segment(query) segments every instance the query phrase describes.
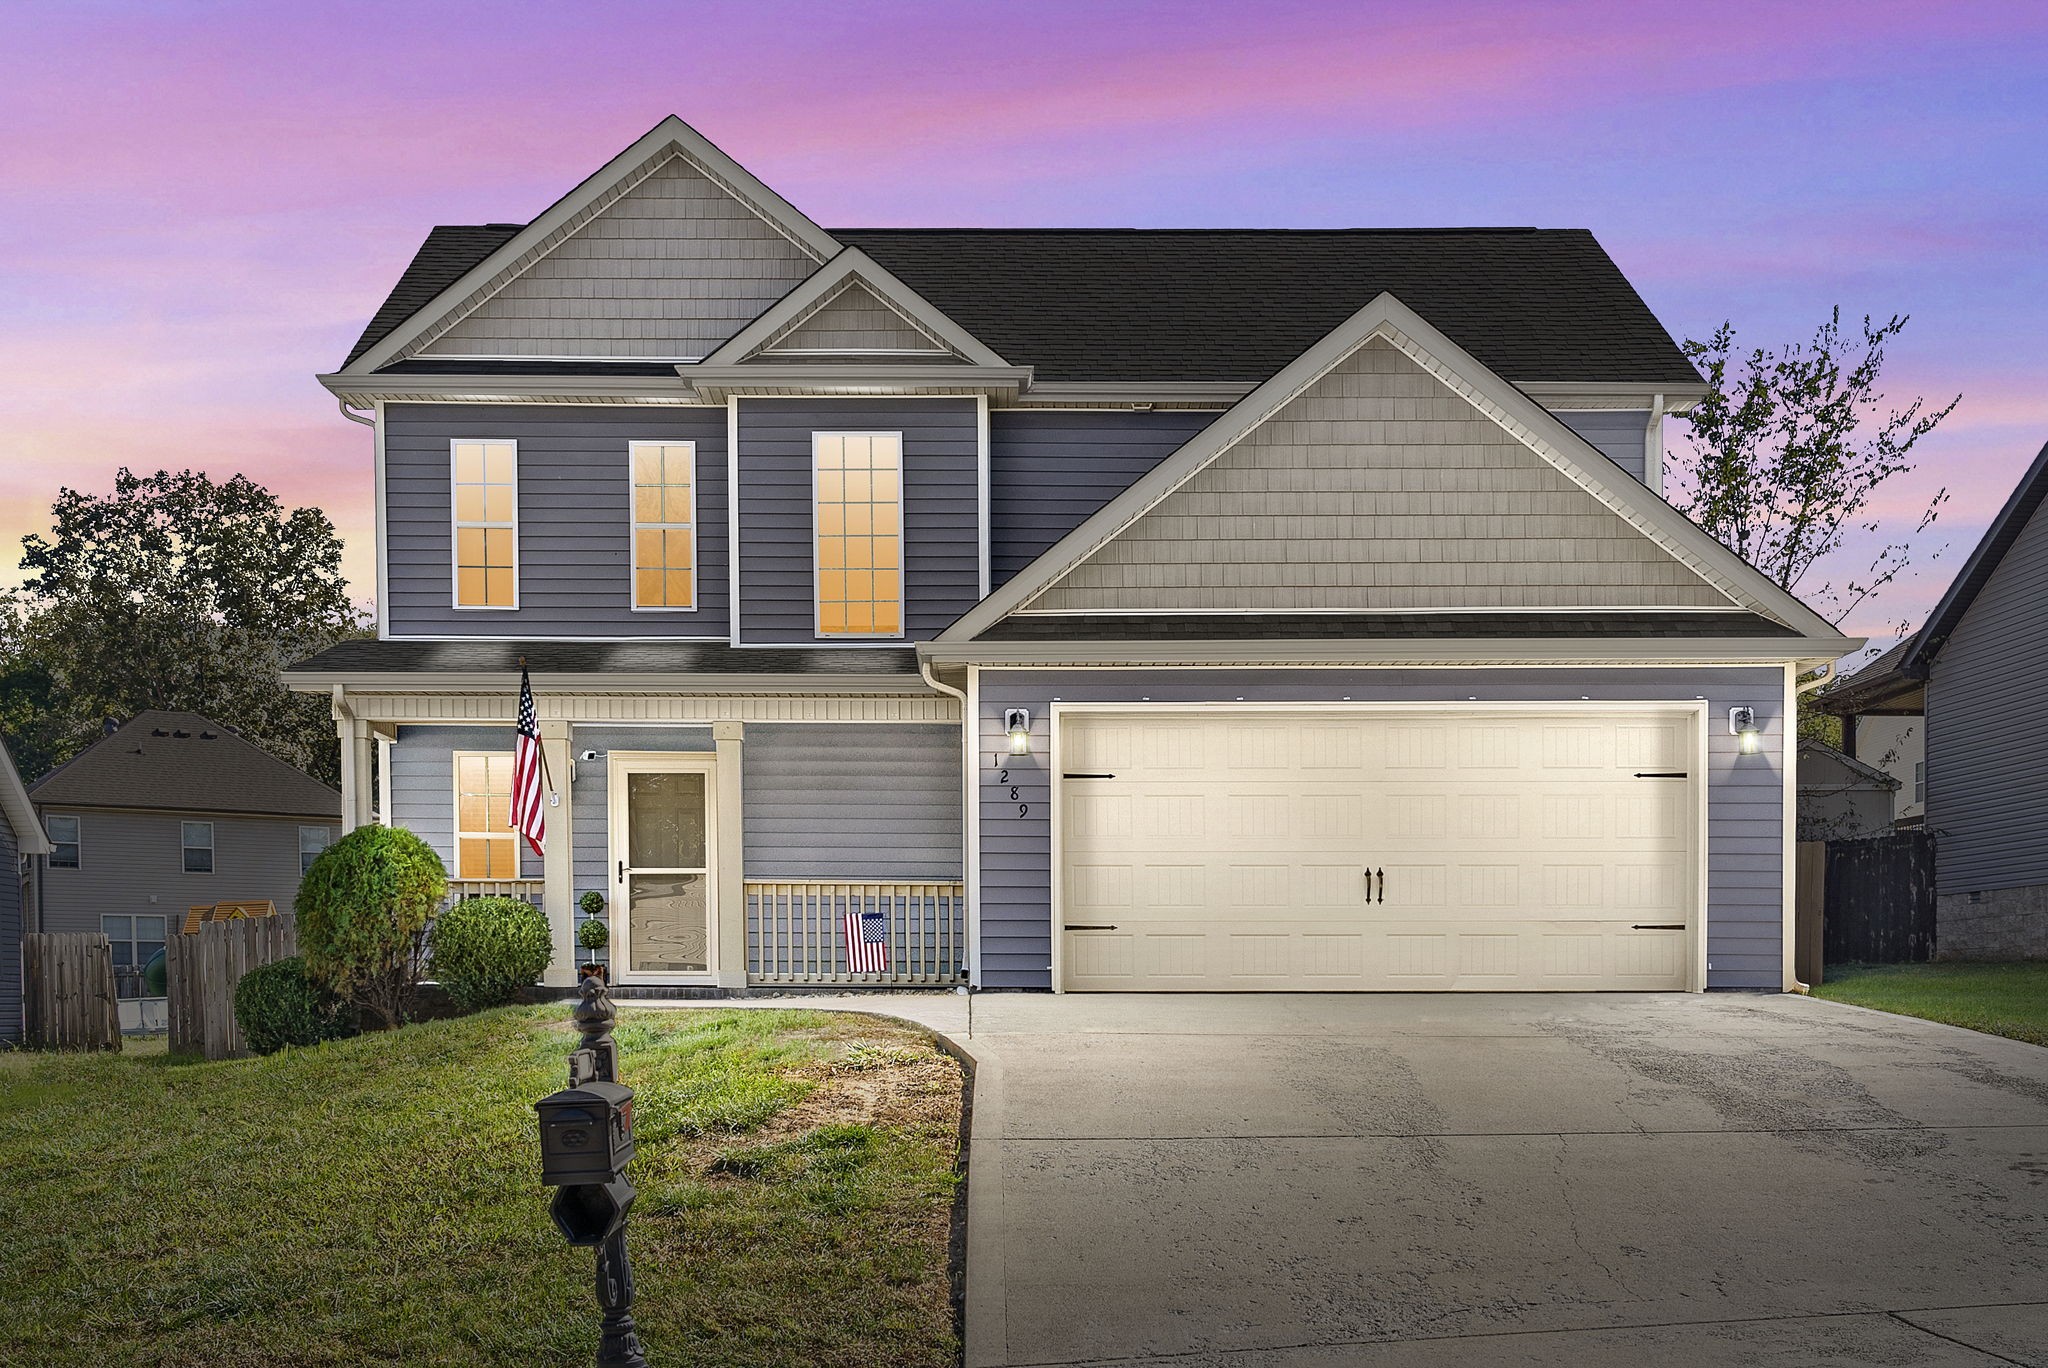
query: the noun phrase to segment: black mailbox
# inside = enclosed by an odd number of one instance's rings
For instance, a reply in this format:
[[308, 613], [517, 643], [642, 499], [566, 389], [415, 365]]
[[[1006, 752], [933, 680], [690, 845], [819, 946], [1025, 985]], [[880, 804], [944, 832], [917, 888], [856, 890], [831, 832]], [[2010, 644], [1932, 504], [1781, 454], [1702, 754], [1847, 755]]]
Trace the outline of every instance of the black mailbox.
[[617, 1178], [634, 1156], [635, 1148], [632, 1129], [632, 1089], [611, 1082], [590, 1082], [552, 1094], [537, 1102], [542, 1158], [542, 1182], [553, 1186], [604, 1185]]

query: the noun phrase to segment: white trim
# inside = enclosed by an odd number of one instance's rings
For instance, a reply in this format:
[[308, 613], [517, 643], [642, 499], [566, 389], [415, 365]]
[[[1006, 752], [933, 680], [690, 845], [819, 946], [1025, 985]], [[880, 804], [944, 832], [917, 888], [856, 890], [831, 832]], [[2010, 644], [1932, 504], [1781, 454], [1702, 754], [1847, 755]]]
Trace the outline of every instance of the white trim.
[[967, 836], [964, 868], [967, 904], [967, 962], [970, 989], [981, 988], [983, 980], [981, 957], [981, 852], [982, 848], [981, 813], [981, 730], [979, 669], [969, 665], [962, 711], [963, 762], [966, 770], [964, 823]]
[[916, 291], [856, 246], [839, 250], [817, 270], [728, 339], [700, 363], [707, 370], [740, 364], [829, 304], [857, 283], [936, 343], [976, 366], [1006, 367], [1008, 363]]
[[1784, 672], [1779, 762], [1781, 771], [1781, 984], [1783, 991], [1796, 992], [1802, 987], [1796, 973], [1797, 821], [1797, 744], [1798, 670], [1788, 663]]
[[1540, 404], [1493, 373], [1391, 294], [1384, 291], [1071, 532], [939, 636], [944, 643], [969, 640], [1029, 603], [1372, 339], [1385, 339], [1516, 438], [1734, 602], [1779, 620], [1808, 635], [1835, 637], [1835, 628], [1608, 461], [1581, 463], [1569, 453], [1594, 449]]
[[695, 367], [677, 367], [678, 374], [691, 385], [693, 396], [701, 402], [714, 402], [737, 395], [765, 398], [837, 398], [968, 397], [978, 393], [1010, 398], [1031, 385], [1032, 367], [920, 364], [877, 362], [830, 364], [749, 361], [730, 364], [704, 363]]
[[386, 335], [338, 374], [355, 375], [374, 371], [447, 331], [524, 271], [496, 280], [517, 262], [559, 234], [565, 239], [591, 216], [585, 212], [625, 184], [636, 184], [675, 156], [679, 155], [816, 261], [824, 262], [841, 250], [841, 244], [682, 120], [672, 115], [665, 118]]
[[[721, 875], [719, 860], [718, 764], [716, 752], [609, 751], [607, 755], [607, 805], [606, 884], [610, 888], [611, 970], [614, 983], [631, 984], [711, 985], [717, 982], [721, 945], [719, 922]], [[706, 969], [702, 971], [655, 971], [640, 975], [630, 968], [631, 911], [628, 890], [632, 869], [624, 864], [630, 853], [626, 846], [628, 786], [624, 781], [631, 773], [699, 773], [704, 776]]]
[[978, 598], [987, 598], [991, 584], [991, 496], [992, 478], [991, 455], [991, 431], [988, 397], [984, 394], [975, 396], [977, 433], [976, 437], [977, 515], [978, 540], [977, 553]]
[[[907, 487], [908, 478], [906, 446], [903, 431], [813, 430], [811, 434], [810, 485], [813, 622], [817, 642], [804, 644], [862, 645], [899, 641], [905, 638], [909, 607], [907, 577], [909, 531]], [[826, 632], [822, 624], [820, 532], [818, 518], [819, 442], [825, 438], [843, 439], [852, 437], [893, 439], [896, 445], [897, 592], [898, 628], [893, 632]], [[870, 595], [870, 612], [877, 601]], [[763, 643], [749, 643], [759, 649]]]
[[734, 396], [724, 405], [727, 413], [727, 487], [726, 491], [728, 536], [727, 550], [728, 570], [727, 640], [732, 647], [741, 645], [741, 512], [739, 442], [740, 426], [738, 396]]
[[1087, 617], [1102, 618], [1192, 616], [1244, 617], [1381, 616], [1551, 614], [1589, 613], [1698, 614], [1724, 613], [1741, 610], [1726, 605], [1651, 607], [1639, 605], [1556, 605], [1552, 606], [1452, 607], [1325, 608], [1165, 608], [1065, 609], [1026, 608], [1010, 613], [1010, 617]]
[[[516, 438], [459, 437], [449, 439], [449, 454], [451, 610], [463, 612], [491, 612], [516, 611], [520, 608], [522, 562], [519, 523], [520, 471], [519, 444]], [[485, 531], [503, 528], [508, 524], [489, 521], [463, 523], [458, 513], [460, 480], [457, 473], [456, 448], [464, 444], [488, 446], [498, 444], [509, 445], [512, 450], [512, 516], [509, 526], [512, 536], [512, 555], [513, 595], [511, 604], [463, 604], [460, 600], [460, 533], [465, 527]], [[488, 573], [486, 569], [486, 594], [488, 590]]]
[[[212, 875], [218, 872], [216, 865], [217, 834], [215, 822], [209, 819], [198, 819], [180, 818], [180, 872], [187, 874]], [[208, 868], [201, 870], [193, 870], [186, 867], [186, 852], [203, 848], [208, 854]], [[203, 846], [189, 843], [186, 837], [186, 828], [203, 825], [206, 829], [206, 842]]]
[[[628, 441], [627, 464], [629, 612], [669, 614], [698, 612], [701, 597], [700, 572], [701, 528], [698, 517], [698, 488], [700, 480], [696, 440], [633, 439]], [[637, 533], [644, 529], [673, 530], [674, 523], [644, 524], [637, 519], [637, 488], [636, 464], [638, 448], [643, 447], [687, 447], [689, 451], [689, 520], [687, 526], [691, 534], [691, 603], [686, 606], [638, 604]]]
[[[474, 839], [509, 840], [513, 856], [511, 873], [502, 878], [519, 880], [524, 862], [519, 831], [509, 825], [500, 830], [495, 826], [473, 831], [464, 827], [462, 813], [461, 761], [466, 758], [514, 760], [516, 752], [511, 750], [450, 750], [451, 843], [452, 869], [449, 875], [450, 882], [497, 879], [497, 875], [467, 875], [462, 872], [462, 843], [465, 833]], [[384, 819], [386, 824], [392, 824], [388, 813]], [[508, 788], [508, 817], [510, 792]]]
[[[374, 628], [378, 639], [386, 639], [390, 625], [388, 495], [385, 403], [379, 399], [373, 405], [373, 489], [375, 506], [373, 512], [374, 560]], [[451, 467], [451, 510], [453, 505], [452, 471]]]
[[1861, 639], [1597, 638], [1409, 638], [1349, 640], [1054, 643], [950, 642], [941, 639], [916, 643], [921, 660], [1026, 668], [1134, 667], [1237, 668], [1246, 666], [1559, 665], [1645, 664], [1690, 667], [1713, 664], [1779, 665], [1785, 662], [1830, 662], [1857, 649]]
[[1690, 992], [1705, 992], [1707, 927], [1709, 908], [1709, 822], [1712, 775], [1707, 766], [1707, 726], [1712, 703], [1705, 700], [1507, 700], [1243, 702], [1123, 701], [1048, 703], [1049, 867], [1049, 924], [1051, 991], [1064, 994], [1064, 848], [1062, 826], [1062, 721], [1068, 715], [1096, 713], [1311, 713], [1422, 714], [1457, 712], [1540, 714], [1662, 712], [1691, 717], [1695, 739], [1694, 768], [1689, 777], [1696, 815], [1690, 858], [1694, 869], [1695, 902], [1688, 915], [1690, 964], [1686, 975]]
[[676, 365], [693, 363], [703, 359], [702, 355], [680, 356], [599, 356], [587, 354], [471, 353], [437, 352], [430, 358], [418, 358], [435, 362], [467, 361], [552, 363]]
[[770, 345], [756, 354], [767, 356], [855, 356], [900, 357], [953, 356], [951, 352], [937, 347], [917, 349], [909, 348], [790, 348]]

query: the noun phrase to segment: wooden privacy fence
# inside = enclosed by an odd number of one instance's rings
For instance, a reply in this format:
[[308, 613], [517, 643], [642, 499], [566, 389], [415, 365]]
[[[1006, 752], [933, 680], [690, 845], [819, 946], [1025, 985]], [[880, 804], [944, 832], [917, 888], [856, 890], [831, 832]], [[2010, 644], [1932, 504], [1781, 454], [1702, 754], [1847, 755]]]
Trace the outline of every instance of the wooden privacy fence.
[[[962, 982], [965, 886], [956, 882], [912, 881], [750, 880], [745, 883], [749, 983], [764, 986], [840, 985], [853, 986], [956, 986]], [[850, 909], [882, 912], [889, 922], [890, 968], [886, 973], [849, 973], [842, 920]]]
[[171, 936], [166, 944], [166, 959], [170, 1050], [179, 1053], [203, 1053], [208, 1060], [242, 1057], [248, 1054], [233, 1012], [235, 987], [247, 971], [297, 953], [296, 921], [289, 915], [204, 923], [195, 933]]
[[122, 1049], [110, 939], [102, 933], [27, 933], [22, 942], [25, 1041], [32, 1047], [50, 1049]]
[[1909, 830], [1881, 837], [1827, 842], [1822, 946], [1826, 963], [1920, 963], [1932, 959], [1935, 947], [1934, 839], [1925, 832]]

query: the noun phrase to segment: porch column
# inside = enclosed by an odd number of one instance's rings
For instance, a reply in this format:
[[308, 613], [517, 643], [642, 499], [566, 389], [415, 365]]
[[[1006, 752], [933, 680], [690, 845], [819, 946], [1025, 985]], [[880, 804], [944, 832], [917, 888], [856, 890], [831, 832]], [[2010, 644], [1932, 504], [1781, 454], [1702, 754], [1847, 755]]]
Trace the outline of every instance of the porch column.
[[716, 917], [718, 953], [716, 980], [721, 989], [744, 993], [747, 983], [747, 960], [742, 813], [742, 759], [743, 723], [736, 721], [714, 722], [717, 835], [716, 868], [718, 872]]
[[571, 747], [571, 723], [560, 719], [540, 719], [538, 726], [548, 773], [556, 785], [545, 811], [547, 834], [543, 863], [543, 909], [549, 922], [554, 955], [542, 981], [545, 986], [573, 986], [576, 981], [576, 967], [582, 953], [574, 941], [575, 913], [573, 799], [573, 751]]
[[371, 735], [368, 723], [360, 719], [350, 722], [350, 735], [348, 743], [354, 754], [355, 798], [353, 826], [374, 825], [372, 774], [373, 772]]
[[369, 782], [368, 765], [359, 766], [357, 749], [354, 744], [356, 723], [342, 687], [336, 684], [331, 697], [331, 715], [336, 726], [340, 769], [341, 813], [341, 829], [344, 835], [359, 825], [360, 790]]

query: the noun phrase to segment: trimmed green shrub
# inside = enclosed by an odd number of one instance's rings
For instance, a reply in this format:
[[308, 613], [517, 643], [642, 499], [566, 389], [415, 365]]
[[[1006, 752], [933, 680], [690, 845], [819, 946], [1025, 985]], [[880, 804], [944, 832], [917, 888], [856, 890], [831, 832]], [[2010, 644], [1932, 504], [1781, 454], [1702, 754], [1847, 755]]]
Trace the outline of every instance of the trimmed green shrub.
[[412, 1009], [421, 973], [426, 929], [446, 893], [446, 875], [439, 857], [421, 838], [404, 828], [373, 825], [355, 828], [318, 855], [302, 879], [295, 902], [301, 951], [312, 978], [339, 996], [359, 1004], [388, 1028], [403, 1024]]
[[512, 1002], [521, 988], [534, 984], [552, 960], [552, 940], [549, 925], [541, 910], [522, 899], [500, 896], [464, 898], [438, 917], [431, 933], [431, 972], [461, 1011], [475, 1011]]
[[578, 908], [590, 917], [595, 917], [602, 913], [606, 904], [604, 894], [597, 890], [587, 890], [580, 895], [577, 901]]
[[246, 1045], [257, 1054], [269, 1055], [287, 1046], [309, 1046], [355, 1033], [346, 1004], [311, 977], [302, 957], [283, 958], [249, 971], [238, 981], [234, 995], [234, 1013]]
[[582, 948], [592, 950], [603, 948], [608, 944], [609, 937], [607, 924], [592, 917], [579, 924], [576, 933], [576, 942]]

